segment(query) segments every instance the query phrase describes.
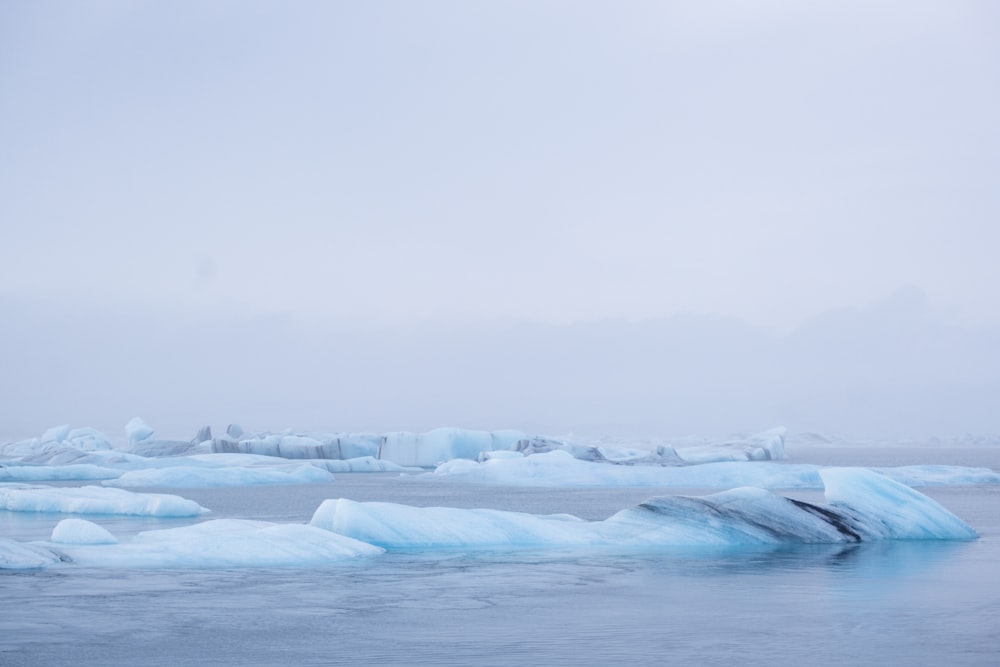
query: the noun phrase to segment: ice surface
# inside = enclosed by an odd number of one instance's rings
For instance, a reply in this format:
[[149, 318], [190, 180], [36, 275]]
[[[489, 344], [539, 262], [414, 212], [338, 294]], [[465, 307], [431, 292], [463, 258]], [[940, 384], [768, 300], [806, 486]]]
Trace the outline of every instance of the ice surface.
[[[764, 461], [707, 463], [687, 466], [632, 466], [608, 465], [580, 460], [565, 451], [558, 450], [530, 456], [487, 456], [482, 461], [452, 460], [438, 466], [428, 478], [519, 486], [588, 487], [608, 486], [710, 488], [731, 488], [739, 486], [753, 486], [763, 488], [823, 488], [819, 473], [821, 466]], [[885, 475], [914, 486], [945, 484], [987, 484], [1000, 483], [1000, 475], [988, 469], [957, 466], [905, 466], [879, 469]]]
[[934, 539], [946, 536], [961, 538], [963, 529], [968, 534], [964, 537], [975, 537], [974, 531], [937, 503], [902, 483], [887, 484], [884, 477], [874, 472], [847, 468], [825, 468], [819, 472], [824, 484], [826, 498], [837, 511], [851, 517], [855, 529], [866, 538], [877, 539]]
[[329, 482], [333, 480], [333, 475], [328, 471], [309, 464], [286, 464], [280, 466], [258, 467], [227, 467], [177, 466], [164, 468], [136, 470], [124, 473], [119, 478], [102, 481], [103, 486], [120, 487], [158, 487], [181, 488], [241, 486], [272, 484], [291, 484]]
[[14, 485], [0, 487], [0, 509], [23, 512], [53, 512], [79, 514], [114, 514], [165, 517], [182, 517], [195, 516], [209, 511], [192, 501], [175, 495], [135, 493], [119, 489], [88, 486], [79, 488]]
[[[377, 455], [381, 437], [373, 434], [265, 434], [249, 437], [242, 437], [238, 439], [228, 432], [225, 436], [213, 439], [210, 444], [212, 453], [244, 453], [294, 459], [347, 459]], [[242, 430], [233, 430], [237, 432], [242, 434]]]
[[674, 449], [679, 457], [686, 463], [700, 463], [726, 461], [758, 461], [785, 459], [785, 429], [780, 427], [744, 438], [697, 446], [675, 446]]
[[139, 417], [133, 417], [125, 426], [126, 438], [130, 445], [134, 445], [152, 439], [155, 431]]
[[311, 524], [390, 549], [439, 548], [563, 547], [588, 545], [618, 548], [685, 546], [726, 546], [756, 544], [860, 542], [889, 539], [973, 539], [977, 533], [934, 501], [877, 473], [862, 469], [828, 469], [823, 476], [831, 481], [830, 505], [815, 505], [778, 496], [759, 488], [743, 487], [704, 497], [674, 496], [659, 497], [618, 513], [604, 521], [587, 522], [563, 515], [543, 516], [493, 510], [442, 508], [421, 508], [378, 502], [361, 503], [346, 499], [326, 500], [316, 511]]
[[465, 459], [476, 459], [480, 453], [501, 449], [509, 449], [519, 440], [523, 439], [526, 435], [518, 431], [504, 430], [491, 432], [451, 428], [440, 428], [425, 433], [395, 432], [387, 433], [382, 437], [378, 452], [378, 458], [390, 460], [403, 466], [432, 467], [444, 461], [458, 458]]
[[0, 482], [16, 482], [102, 480], [113, 479], [121, 474], [120, 470], [89, 464], [76, 464], [74, 465], [0, 465]]
[[41, 546], [30, 544], [26, 544], [5, 538], [0, 538], [0, 569], [31, 569], [49, 566], [61, 561], [60, 556], [51, 550]]
[[50, 540], [55, 543], [72, 544], [115, 544], [119, 541], [103, 527], [90, 521], [82, 519], [71, 518], [60, 521], [53, 530]]
[[[67, 544], [53, 535], [52, 545], [74, 564], [95, 567], [148, 568], [175, 567], [193, 568], [314, 566], [362, 556], [381, 554], [383, 549], [319, 528], [302, 524], [278, 524], [261, 521], [224, 519], [204, 522], [190, 526], [143, 532], [126, 542], [110, 544]], [[38, 543], [35, 548], [48, 546]], [[104, 529], [91, 523], [94, 528]]]

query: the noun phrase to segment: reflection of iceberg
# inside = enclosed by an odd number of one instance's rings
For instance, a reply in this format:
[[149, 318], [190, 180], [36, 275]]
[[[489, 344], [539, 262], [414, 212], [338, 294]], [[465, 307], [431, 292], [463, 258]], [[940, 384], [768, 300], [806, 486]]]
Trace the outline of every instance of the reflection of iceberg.
[[596, 546], [627, 548], [702, 545], [707, 546], [797, 543], [844, 543], [890, 539], [970, 539], [977, 536], [973, 530], [933, 500], [879, 474], [861, 469], [826, 469], [820, 472], [827, 489], [828, 505], [816, 505], [782, 497], [757, 488], [744, 487], [705, 497], [674, 496], [655, 498], [601, 521], [588, 522], [564, 515], [542, 516], [492, 510], [466, 510], [450, 508], [419, 508], [387, 503], [360, 503], [343, 499], [325, 501], [314, 515], [311, 524], [387, 548], [471, 548]]
[[135, 493], [124, 490], [91, 486], [72, 488], [16, 485], [12, 486], [0, 486], [0, 510], [27, 512], [40, 512], [86, 514], [115, 514], [160, 517], [192, 517], [208, 511], [193, 501], [175, 495]]

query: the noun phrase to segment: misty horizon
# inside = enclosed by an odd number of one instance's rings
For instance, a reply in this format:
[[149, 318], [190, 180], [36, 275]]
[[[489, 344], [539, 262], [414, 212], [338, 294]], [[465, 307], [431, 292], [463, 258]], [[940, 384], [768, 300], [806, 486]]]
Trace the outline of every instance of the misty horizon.
[[[60, 423], [95, 427], [114, 435], [132, 416], [141, 416], [165, 436], [187, 438], [204, 423], [220, 428], [234, 421], [252, 430], [423, 431], [442, 426], [486, 429], [513, 428], [535, 433], [661, 437], [758, 431], [775, 426], [856, 437], [911, 438], [997, 433], [989, 409], [1000, 397], [1000, 330], [955, 324], [917, 288], [909, 285], [865, 307], [833, 310], [809, 319], [788, 333], [756, 327], [736, 319], [693, 314], [636, 322], [606, 319], [564, 325], [525, 321], [388, 323], [352, 321], [321, 325], [302, 318], [202, 313], [198, 318], [171, 317], [141, 310], [48, 307], [25, 302], [0, 335], [6, 371], [2, 400], [8, 413], [5, 437], [29, 437]], [[5, 298], [5, 311], [16, 312], [19, 300]]]

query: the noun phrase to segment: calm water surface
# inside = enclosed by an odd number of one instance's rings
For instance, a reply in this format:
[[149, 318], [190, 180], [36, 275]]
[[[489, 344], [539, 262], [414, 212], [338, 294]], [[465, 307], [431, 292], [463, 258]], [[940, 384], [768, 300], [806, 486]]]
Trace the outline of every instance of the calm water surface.
[[[633, 665], [997, 665], [1000, 655], [1000, 487], [965, 487], [924, 490], [976, 528], [982, 538], [972, 542], [925, 542], [721, 551], [687, 550], [619, 555], [594, 552], [440, 553], [394, 553], [316, 569], [248, 570], [106, 570], [69, 567], [0, 574], [0, 665], [598, 665], [627, 663]], [[257, 518], [278, 521], [306, 521], [323, 499], [334, 497], [467, 507], [491, 507], [541, 513], [566, 512], [597, 520], [653, 495], [678, 492], [649, 489], [524, 489], [429, 483], [395, 475], [341, 475], [330, 485], [177, 491], [214, 510], [213, 517]], [[996, 467], [997, 451], [944, 452], [937, 450], [852, 451], [848, 449], [793, 452], [794, 462], [877, 465], [950, 463]], [[0, 535], [24, 539], [44, 539], [62, 516], [0, 512]], [[96, 520], [120, 536], [139, 530], [185, 524], [190, 521], [103, 517]], [[794, 496], [819, 500], [819, 492], [797, 491]]]

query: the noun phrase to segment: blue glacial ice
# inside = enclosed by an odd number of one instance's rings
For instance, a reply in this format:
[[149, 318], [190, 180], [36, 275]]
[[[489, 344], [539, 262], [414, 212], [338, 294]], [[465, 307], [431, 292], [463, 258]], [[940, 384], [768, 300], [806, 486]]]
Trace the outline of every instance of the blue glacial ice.
[[100, 525], [84, 519], [72, 518], [60, 521], [52, 531], [51, 541], [55, 543], [70, 544], [117, 544], [118, 540], [108, 531]]
[[291, 465], [286, 464], [281, 466], [257, 467], [228, 467], [178, 466], [128, 471], [115, 479], [106, 480], [101, 483], [105, 486], [116, 487], [158, 487], [181, 488], [243, 486], [270, 484], [293, 484], [329, 482], [335, 478], [329, 471], [309, 464]]
[[818, 505], [781, 497], [759, 488], [743, 487], [707, 496], [669, 496], [654, 498], [638, 506], [624, 510], [603, 521], [583, 521], [568, 515], [544, 516], [485, 509], [425, 508], [378, 502], [361, 503], [346, 499], [326, 500], [316, 511], [310, 524], [389, 549], [459, 548], [464, 549], [543, 548], [597, 546], [617, 549], [686, 546], [728, 546], [794, 543], [842, 543], [896, 539], [974, 539], [976, 532], [933, 500], [889, 478], [865, 469], [825, 469], [819, 474], [828, 487], [828, 504]]
[[[31, 551], [18, 557], [30, 563], [32, 557], [43, 562], [19, 567], [42, 567], [60, 562], [92, 567], [143, 568], [195, 568], [316, 566], [363, 556], [377, 555], [383, 552], [381, 548], [315, 527], [302, 524], [279, 524], [262, 521], [231, 519], [211, 520], [189, 526], [141, 532], [126, 541], [119, 541], [101, 526], [88, 521], [78, 519], [59, 522], [49, 541], [24, 544], [14, 542], [12, 552], [25, 548]], [[6, 545], [0, 541], [0, 568], [4, 558]], [[50, 560], [43, 560], [47, 551]]]
[[35, 544], [20, 542], [5, 538], [0, 538], [0, 569], [34, 569], [48, 566], [68, 560], [52, 550]]
[[333, 499], [322, 502], [307, 525], [231, 519], [208, 521], [184, 527], [143, 532], [121, 541], [99, 525], [83, 519], [65, 519], [56, 525], [49, 540], [26, 543], [0, 539], [0, 568], [36, 568], [62, 563], [100, 567], [250, 567], [313, 566], [391, 550], [480, 550], [594, 548], [619, 553], [679, 547], [742, 547], [763, 545], [849, 543], [889, 540], [968, 540], [977, 537], [976, 532], [929, 497], [873, 471], [857, 468], [831, 468], [820, 471], [828, 503], [817, 504], [786, 498], [756, 487], [742, 487], [706, 496], [661, 496], [621, 511], [603, 521], [585, 521], [570, 515], [537, 515], [487, 509], [463, 509], [444, 507], [415, 507], [390, 503]]
[[[579, 459], [564, 451], [556, 450], [526, 457], [516, 452], [495, 453], [478, 461], [455, 459], [439, 465], [426, 479], [518, 486], [586, 487], [628, 486], [632, 487], [723, 488], [746, 486], [775, 489], [784, 488], [823, 488], [820, 476], [821, 466], [767, 461], [719, 462], [685, 466], [625, 466], [605, 465]], [[957, 466], [904, 466], [878, 469], [884, 475], [913, 486], [987, 484], [1000, 483], [1000, 475], [988, 469]]]
[[119, 489], [88, 486], [77, 488], [18, 485], [0, 486], [0, 510], [31, 512], [86, 514], [114, 514], [159, 517], [188, 517], [197, 516], [208, 511], [193, 501], [178, 496], [165, 494], [137, 493]]

